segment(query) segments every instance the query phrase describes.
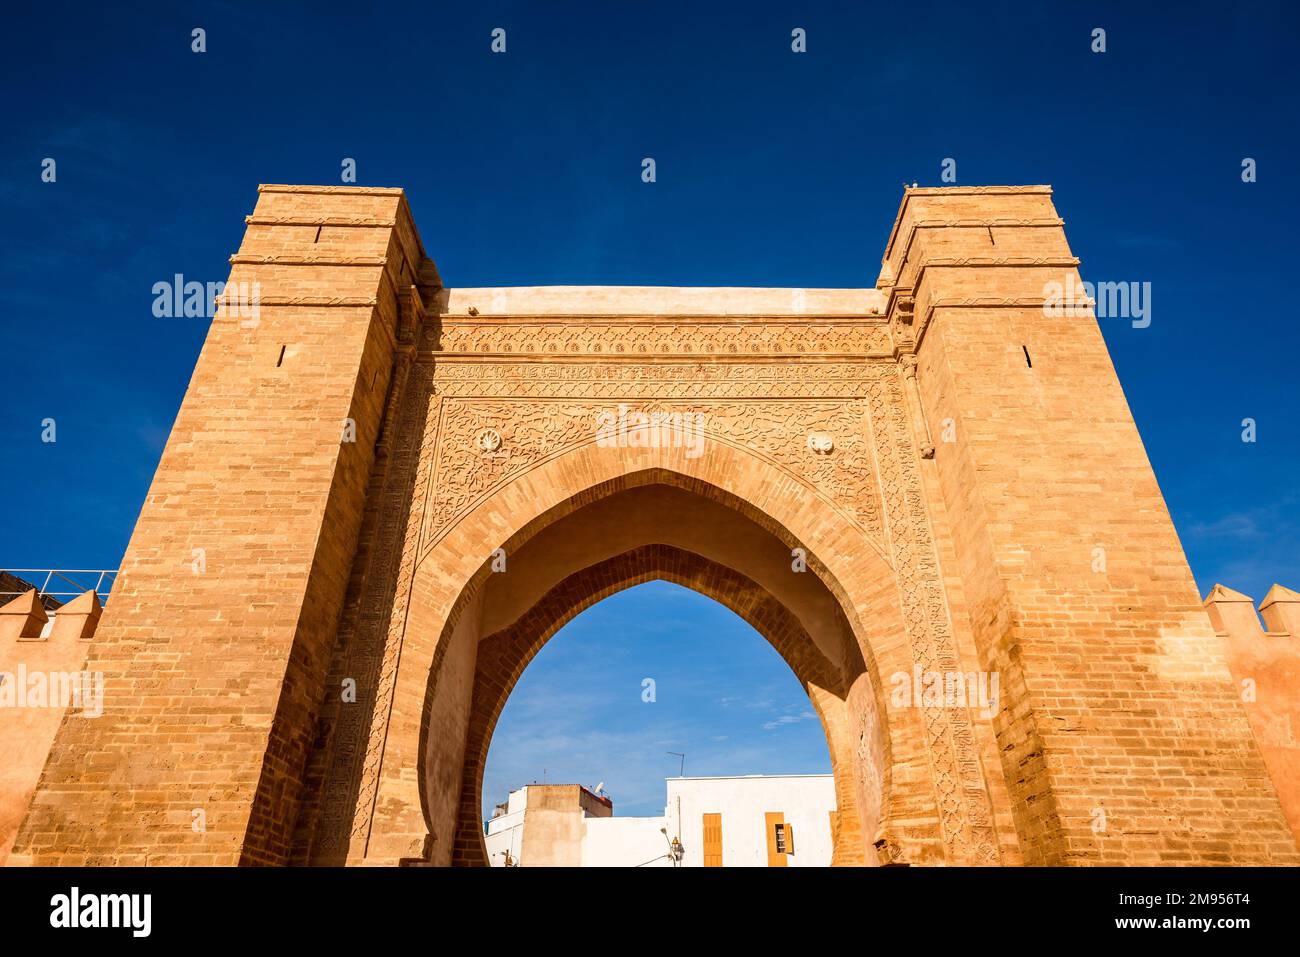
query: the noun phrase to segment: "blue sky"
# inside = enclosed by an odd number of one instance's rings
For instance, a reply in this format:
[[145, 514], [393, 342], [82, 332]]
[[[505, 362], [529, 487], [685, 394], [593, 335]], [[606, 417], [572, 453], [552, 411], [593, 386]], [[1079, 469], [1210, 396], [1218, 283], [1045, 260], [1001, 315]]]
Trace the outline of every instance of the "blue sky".
[[[1103, 330], [1202, 592], [1218, 580], [1260, 598], [1274, 580], [1300, 588], [1300, 442], [1295, 381], [1294, 224], [1297, 220], [1296, 4], [1028, 4], [696, 3], [387, 4], [388, 20], [367, 4], [23, 5], [7, 12], [0, 59], [6, 118], [0, 148], [0, 302], [5, 353], [0, 441], [0, 565], [38, 567], [117, 566], [206, 332], [204, 320], [153, 318], [151, 286], [178, 273], [202, 281], [224, 279], [260, 182], [337, 183], [343, 157], [356, 158], [360, 184], [406, 187], [427, 248], [449, 285], [595, 283], [871, 286], [904, 181], [938, 186], [942, 160], [955, 158], [958, 184], [1050, 183], [1086, 280], [1152, 282], [1151, 327], [1104, 320]], [[489, 53], [492, 28], [507, 29], [507, 53]], [[790, 53], [792, 28], [807, 30], [808, 53]], [[1092, 28], [1107, 29], [1107, 53], [1090, 52]], [[57, 159], [57, 183], [40, 182], [42, 158]], [[657, 183], [640, 182], [641, 159], [656, 158]], [[1257, 159], [1258, 183], [1241, 182], [1242, 158]], [[190, 52], [193, 27], [207, 30], [207, 53]], [[1239, 440], [1244, 417], [1257, 419], [1258, 442]], [[44, 418], [57, 420], [58, 442], [39, 441]]]
[[[623, 591], [584, 611], [556, 634], [525, 671], [499, 719], [486, 766], [483, 792], [485, 814], [514, 788], [534, 782], [599, 784], [603, 780], [619, 815], [662, 815], [666, 798], [664, 778], [679, 774], [680, 758], [667, 752], [684, 753], [686, 775], [830, 773], [826, 738], [809, 699], [790, 669], [765, 639], [731, 611], [694, 591], [658, 580]], [[654, 701], [643, 701], [643, 680], [653, 678]]]

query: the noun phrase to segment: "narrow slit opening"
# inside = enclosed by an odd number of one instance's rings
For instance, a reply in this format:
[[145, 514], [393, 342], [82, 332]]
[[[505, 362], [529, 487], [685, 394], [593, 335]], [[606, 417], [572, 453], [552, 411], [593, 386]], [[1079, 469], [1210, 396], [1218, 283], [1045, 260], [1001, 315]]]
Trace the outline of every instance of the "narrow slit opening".
[[282, 344], [276, 364], [277, 368], [281, 367], [284, 359], [287, 346], [284, 344]]
[[1028, 351], [1027, 346], [1022, 345], [1022, 350], [1023, 350], [1027, 366], [1027, 367], [1032, 368], [1032, 363], [1030, 355]]

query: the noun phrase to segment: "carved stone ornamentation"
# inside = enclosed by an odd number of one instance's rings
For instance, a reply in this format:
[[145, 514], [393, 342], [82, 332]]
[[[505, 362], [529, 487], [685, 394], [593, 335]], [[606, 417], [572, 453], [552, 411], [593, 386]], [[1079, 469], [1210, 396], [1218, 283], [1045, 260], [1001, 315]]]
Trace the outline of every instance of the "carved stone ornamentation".
[[813, 432], [808, 435], [806, 444], [809, 450], [818, 455], [829, 455], [834, 448], [834, 440], [830, 434], [823, 432]]
[[[717, 440], [752, 450], [788, 472], [842, 514], [845, 521], [862, 530], [879, 554], [888, 555], [883, 540], [879, 498], [873, 482], [870, 449], [860, 431], [865, 408], [860, 401], [802, 401], [750, 403], [722, 400], [689, 403], [658, 397], [641, 401], [636, 407], [644, 412], [702, 414], [705, 441]], [[557, 396], [554, 400], [524, 402], [449, 400], [443, 404], [442, 434], [447, 438], [436, 454], [434, 493], [426, 508], [425, 550], [431, 549], [486, 494], [557, 454], [596, 441], [601, 404], [580, 403]], [[469, 434], [477, 427], [482, 434], [510, 429], [511, 442], [490, 456], [473, 461], [450, 437]], [[811, 456], [801, 449], [791, 449], [784, 436], [795, 429], [830, 438], [830, 431], [816, 426], [832, 426], [845, 437], [835, 455], [820, 453]], [[479, 452], [487, 451], [476, 441], [473, 447]]]
[[824, 318], [731, 322], [702, 317], [665, 321], [624, 321], [502, 320], [465, 321], [464, 317], [445, 321], [437, 338], [439, 352], [462, 354], [501, 354], [600, 355], [620, 359], [693, 354], [730, 355], [853, 355], [888, 356], [892, 349], [889, 331], [882, 318]]

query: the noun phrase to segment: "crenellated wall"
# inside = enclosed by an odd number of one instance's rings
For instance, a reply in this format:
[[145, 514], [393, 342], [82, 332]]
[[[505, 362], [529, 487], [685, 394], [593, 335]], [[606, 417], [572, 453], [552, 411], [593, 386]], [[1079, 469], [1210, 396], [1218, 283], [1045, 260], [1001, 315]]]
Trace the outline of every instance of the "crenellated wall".
[[1216, 583], [1203, 603], [1219, 637], [1223, 639], [1228, 663], [1257, 742], [1291, 828], [1300, 847], [1300, 593], [1275, 583], [1257, 610], [1253, 599]]
[[0, 866], [7, 864], [13, 841], [41, 775], [60, 724], [71, 709], [75, 713], [67, 720], [90, 721], [100, 709], [92, 699], [69, 700], [78, 689], [94, 691], [93, 675], [89, 687], [83, 683], [83, 670], [102, 607], [93, 589], [49, 614], [43, 607], [35, 588], [0, 607], [0, 814]]

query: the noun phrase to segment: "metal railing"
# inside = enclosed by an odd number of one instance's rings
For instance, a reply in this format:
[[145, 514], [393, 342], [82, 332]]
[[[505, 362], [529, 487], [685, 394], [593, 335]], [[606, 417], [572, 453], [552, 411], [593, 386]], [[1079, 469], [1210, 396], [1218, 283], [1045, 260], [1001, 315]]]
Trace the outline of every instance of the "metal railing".
[[[118, 569], [40, 569], [0, 568], [0, 572], [6, 572], [35, 587], [41, 600], [51, 599], [61, 605], [93, 588], [103, 604], [106, 600], [118, 573]], [[0, 582], [0, 604], [3, 604], [24, 593], [29, 589], [12, 590], [11, 583]]]

